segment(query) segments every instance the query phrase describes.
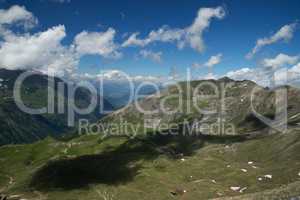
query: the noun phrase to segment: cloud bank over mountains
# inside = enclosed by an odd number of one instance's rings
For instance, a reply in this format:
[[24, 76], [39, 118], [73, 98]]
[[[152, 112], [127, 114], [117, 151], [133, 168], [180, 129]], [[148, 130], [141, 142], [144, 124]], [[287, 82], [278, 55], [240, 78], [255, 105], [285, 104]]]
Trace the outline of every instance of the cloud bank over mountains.
[[[165, 25], [157, 29], [151, 31], [143, 38], [139, 32], [133, 33], [125, 38], [124, 41], [117, 42], [117, 38], [118, 31], [111, 27], [105, 30], [91, 32], [84, 30], [76, 34], [69, 45], [63, 44], [63, 40], [67, 37], [66, 28], [64, 25], [57, 25], [42, 31], [33, 33], [29, 30], [37, 26], [39, 22], [35, 15], [22, 6], [14, 5], [7, 9], [0, 9], [0, 67], [8, 69], [15, 69], [32, 70], [61, 77], [66, 76], [76, 79], [80, 78], [85, 79], [96, 79], [103, 78], [107, 80], [117, 80], [123, 79], [120, 70], [114, 69], [109, 70], [103, 73], [95, 74], [79, 74], [78, 69], [81, 58], [86, 55], [95, 55], [105, 59], [120, 59], [124, 56], [123, 50], [130, 47], [140, 48], [137, 55], [138, 59], [148, 59], [156, 63], [161, 63], [163, 60], [163, 51], [155, 51], [150, 48], [152, 44], [161, 43], [166, 43], [175, 44], [178, 49], [182, 49], [188, 47], [199, 53], [203, 53], [205, 49], [204, 34], [210, 27], [213, 21], [225, 19], [226, 13], [223, 7], [207, 8], [200, 8], [197, 13], [195, 18], [191, 24], [181, 28], [177, 27], [173, 28]], [[258, 66], [248, 67], [244, 67], [224, 73], [224, 75], [234, 79], [242, 80], [247, 79], [266, 85], [269, 77], [270, 71], [274, 73], [278, 80], [282, 81], [284, 78], [292, 80], [300, 78], [300, 64], [298, 55], [291, 56], [280, 52], [278, 55], [272, 58], [266, 58], [261, 60]], [[259, 38], [251, 51], [247, 54], [247, 58], [252, 58], [267, 45], [271, 45], [283, 41], [288, 41], [292, 39], [297, 27], [297, 23], [293, 23], [282, 26], [277, 32], [268, 37]], [[193, 64], [192, 68], [196, 70], [202, 67], [208, 67], [209, 73], [205, 76], [199, 76], [202, 78], [218, 78], [222, 76], [213, 74], [212, 69], [216, 65], [220, 64], [224, 56], [223, 52], [209, 57], [206, 62]], [[134, 80], [157, 81], [163, 81], [171, 79], [167, 76], [163, 78], [149, 75], [145, 76], [135, 75], [129, 77]], [[287, 68], [284, 73], [284, 68]]]

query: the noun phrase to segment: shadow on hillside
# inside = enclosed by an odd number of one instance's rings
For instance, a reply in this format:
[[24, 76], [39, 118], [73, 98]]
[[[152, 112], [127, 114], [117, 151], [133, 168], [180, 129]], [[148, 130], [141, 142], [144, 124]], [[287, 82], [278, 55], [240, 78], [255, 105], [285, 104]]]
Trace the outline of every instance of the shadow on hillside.
[[220, 138], [216, 136], [195, 136], [169, 135], [154, 133], [128, 140], [127, 142], [112, 150], [104, 152], [98, 155], [88, 155], [70, 159], [64, 159], [51, 161], [36, 172], [33, 177], [30, 184], [34, 188], [38, 190], [60, 189], [69, 190], [88, 186], [90, 184], [102, 183], [103, 184], [114, 185], [123, 184], [132, 181], [142, 167], [137, 161], [146, 160], [152, 160], [156, 158], [160, 155], [165, 155], [172, 159], [177, 159], [186, 156], [191, 156], [207, 142], [219, 143], [236, 142], [240, 141], [240, 138]]

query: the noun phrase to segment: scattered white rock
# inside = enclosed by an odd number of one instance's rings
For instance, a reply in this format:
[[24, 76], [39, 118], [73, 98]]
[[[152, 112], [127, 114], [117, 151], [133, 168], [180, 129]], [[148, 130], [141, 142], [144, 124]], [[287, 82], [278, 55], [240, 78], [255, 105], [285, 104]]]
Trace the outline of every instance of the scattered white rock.
[[219, 192], [217, 192], [218, 197], [219, 196], [223, 196], [223, 194]]
[[299, 171], [298, 176], [300, 176], [300, 172]]
[[264, 180], [260, 177], [257, 179], [260, 181]]
[[246, 173], [248, 171], [246, 169], [242, 169], [240, 170]]
[[186, 160], [183, 158], [181, 158], [181, 161], [184, 162]]
[[13, 195], [9, 196], [10, 199], [19, 198], [17, 199], [21, 198], [21, 195]]
[[253, 164], [253, 161], [249, 161], [248, 164], [251, 165]]
[[253, 165], [252, 168], [257, 169], [257, 167]]
[[183, 189], [183, 193], [186, 193], [188, 191], [184, 190]]
[[245, 187], [241, 189], [240, 188], [239, 192], [242, 193], [248, 188], [246, 187]]
[[216, 180], [211, 180], [213, 181], [211, 182], [216, 184], [217, 183]]
[[230, 168], [231, 166], [232, 165], [227, 165], [227, 168]]
[[203, 179], [201, 179], [193, 181], [194, 183], [198, 183], [203, 181]]
[[240, 189], [240, 187], [231, 187], [229, 188], [233, 191], [239, 191]]
[[12, 185], [14, 182], [14, 178], [13, 177], [9, 177], [9, 185]]
[[228, 145], [226, 145], [225, 148], [230, 148], [230, 146]]
[[272, 175], [268, 175], [270, 174], [266, 175], [263, 177], [270, 179], [272, 179]]

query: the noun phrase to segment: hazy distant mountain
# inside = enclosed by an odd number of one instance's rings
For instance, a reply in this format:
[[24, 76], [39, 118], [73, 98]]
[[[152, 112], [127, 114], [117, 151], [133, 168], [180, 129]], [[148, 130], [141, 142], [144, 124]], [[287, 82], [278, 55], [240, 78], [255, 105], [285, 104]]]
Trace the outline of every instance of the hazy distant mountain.
[[[158, 110], [158, 113], [152, 114], [146, 114], [138, 110], [133, 103], [128, 108], [118, 110], [100, 120], [100, 123], [104, 121], [114, 122], [118, 123], [120, 117], [130, 123], [143, 127], [146, 119], [152, 121], [154, 125], [176, 123], [182, 124], [186, 120], [192, 123], [205, 124], [210, 125], [217, 124], [221, 115], [222, 123], [226, 128], [230, 125], [234, 125], [236, 134], [245, 134], [260, 130], [266, 127], [264, 123], [256, 117], [251, 107], [251, 93], [255, 87], [262, 90], [254, 95], [253, 105], [256, 112], [267, 118], [272, 119], [275, 115], [275, 93], [268, 88], [264, 88], [251, 81], [246, 80], [242, 81], [235, 81], [226, 77], [218, 80], [203, 80], [187, 82], [182, 82], [178, 85], [182, 92], [181, 95], [178, 88], [174, 85], [162, 90], [160, 94], [151, 95], [139, 101], [139, 104], [142, 109], [148, 111]], [[287, 89], [287, 117], [289, 125], [294, 125], [300, 122], [300, 107], [299, 103], [300, 99], [300, 90], [290, 86], [281, 86]], [[197, 94], [193, 93], [198, 85], [205, 83], [211, 83], [219, 88], [226, 85], [226, 92], [224, 95], [224, 107], [221, 112], [221, 92], [224, 90], [219, 90], [219, 96], [214, 95], [214, 88], [206, 84], [199, 88]], [[160, 106], [164, 98], [168, 98], [164, 103], [166, 110], [175, 112], [169, 114], [162, 110]], [[194, 105], [203, 111], [216, 111], [213, 113], [205, 115], [198, 111]], [[208, 131], [202, 129], [202, 134], [213, 134]], [[199, 95], [211, 95], [207, 98], [196, 97]], [[183, 101], [181, 105], [178, 99], [179, 94]], [[190, 105], [190, 112], [187, 112], [187, 105]], [[187, 89], [188, 85], [191, 85], [189, 92]]]
[[[103, 83], [103, 95], [107, 101], [108, 100], [114, 107], [115, 108], [120, 108], [130, 103], [134, 100], [138, 98], [143, 98], [156, 92], [157, 92], [157, 89], [150, 85], [140, 85], [144, 83], [141, 81], [134, 81], [132, 82], [133, 86], [132, 89], [128, 81], [116, 81], [104, 80]], [[158, 89], [162, 89], [163, 88], [160, 84], [156, 84], [158, 85]], [[99, 87], [98, 83], [96, 81], [95, 85]]]

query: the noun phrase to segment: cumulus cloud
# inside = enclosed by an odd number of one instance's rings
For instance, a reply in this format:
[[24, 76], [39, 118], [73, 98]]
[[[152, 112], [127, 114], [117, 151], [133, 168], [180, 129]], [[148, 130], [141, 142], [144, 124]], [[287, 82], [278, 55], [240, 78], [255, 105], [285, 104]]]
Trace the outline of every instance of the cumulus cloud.
[[256, 41], [256, 45], [255, 46], [246, 56], [246, 58], [250, 59], [262, 48], [267, 45], [271, 45], [272, 44], [281, 41], [288, 41], [292, 38], [297, 25], [296, 23], [292, 23], [292, 24], [285, 25], [278, 30], [275, 34], [269, 37], [261, 38]]
[[202, 36], [204, 31], [205, 30], [209, 27], [212, 19], [215, 18], [220, 19], [224, 18], [225, 14], [224, 8], [220, 7], [216, 7], [218, 8], [203, 8], [199, 9], [197, 16], [192, 25], [186, 29], [186, 38], [184, 42], [185, 43], [189, 43], [191, 47], [199, 52], [203, 51], [205, 47]]
[[90, 32], [84, 31], [76, 35], [74, 42], [75, 48], [77, 53], [81, 55], [89, 54], [92, 55], [99, 55], [108, 58], [118, 58], [122, 55], [121, 54], [118, 50], [118, 45], [114, 44], [114, 39], [116, 32], [113, 28], [109, 28], [107, 31], [103, 32]]
[[200, 76], [200, 79], [207, 80], [213, 79], [217, 79], [218, 77], [218, 76], [212, 73], [209, 73], [203, 76]]
[[292, 65], [296, 63], [299, 59], [299, 56], [291, 56], [284, 54], [281, 53], [276, 56], [277, 57], [271, 58], [267, 58], [262, 61], [263, 66], [268, 67], [272, 67], [270, 68], [276, 69], [283, 66], [288, 65]]
[[64, 25], [59, 25], [42, 32], [37, 33], [32, 35], [27, 34], [20, 36], [14, 35], [10, 35], [5, 41], [0, 44], [0, 66], [4, 68], [11, 69], [17, 69], [34, 70], [39, 71], [45, 73], [49, 73], [57, 75], [61, 75], [65, 72], [69, 73], [73, 71], [78, 62], [70, 50], [61, 44], [62, 39], [66, 36], [65, 29]]
[[40, 72], [57, 76], [71, 76], [76, 70], [81, 57], [88, 54], [97, 55], [108, 58], [118, 58], [122, 55], [118, 51], [119, 45], [115, 44], [114, 39], [116, 32], [113, 28], [109, 28], [107, 31], [101, 32], [90, 32], [84, 31], [78, 34], [71, 45], [63, 45], [62, 41], [66, 36], [66, 31], [64, 26], [62, 25], [55, 26], [44, 31], [33, 34], [27, 32], [23, 33], [16, 33], [12, 31], [12, 26], [18, 26], [22, 25], [25, 29], [32, 27], [37, 23], [37, 20], [31, 12], [27, 11], [25, 7], [16, 5], [4, 10], [0, 8], [0, 67], [8, 69], [18, 69], [39, 71]]
[[21, 6], [16, 5], [12, 6], [6, 10], [2, 9], [0, 9], [0, 41], [11, 35], [12, 33], [9, 29], [9, 27], [14, 26], [20, 26], [27, 30], [34, 27], [38, 22], [38, 21], [31, 12], [29, 12], [26, 8], [22, 6]]
[[176, 42], [179, 49], [183, 48], [188, 45], [192, 48], [199, 52], [203, 52], [205, 46], [203, 40], [203, 34], [206, 29], [210, 26], [211, 21], [215, 18], [220, 19], [224, 18], [225, 14], [223, 7], [217, 7], [215, 8], [200, 8], [194, 21], [191, 25], [187, 27], [182, 29], [178, 28], [171, 28], [167, 26], [164, 26], [156, 30], [151, 31], [146, 38], [142, 39], [138, 38], [139, 33], [133, 33], [122, 45], [123, 47], [134, 46], [141, 46], [143, 47], [151, 43], [156, 42]]
[[32, 13], [27, 10], [26, 9], [26, 8], [22, 6], [15, 5], [6, 10], [2, 9], [0, 9], [0, 25], [9, 25], [18, 23], [18, 24], [22, 25], [26, 28], [29, 28], [37, 24], [37, 20]]
[[278, 85], [287, 84], [291, 84], [300, 78], [300, 63], [296, 63], [300, 60], [298, 56], [290, 56], [283, 54], [279, 54], [273, 58], [267, 58], [262, 61], [262, 66], [254, 68], [247, 68], [247, 67], [236, 70], [231, 71], [224, 75], [233, 79], [238, 80], [251, 80], [261, 85], [266, 86], [275, 86], [272, 84]]
[[220, 63], [222, 58], [222, 54], [220, 53], [218, 54], [210, 57], [210, 59], [203, 65], [210, 68]]
[[270, 77], [268, 73], [262, 68], [251, 68], [245, 67], [239, 69], [230, 71], [225, 74], [225, 76], [235, 80], [250, 80], [255, 82], [260, 85], [265, 86], [269, 86], [270, 84]]
[[148, 82], [161, 82], [162, 78], [162, 77], [139, 75], [130, 75], [122, 71], [115, 69], [111, 69], [113, 70], [108, 70], [101, 72], [97, 74], [91, 74], [87, 73], [83, 74], [74, 74], [73, 79], [99, 81], [101, 80], [106, 81], [118, 81], [122, 82], [126, 81], [143, 82], [147, 81]]
[[141, 50], [139, 53], [139, 55], [143, 57], [144, 58], [146, 58], [152, 60], [152, 61], [160, 63], [162, 60], [161, 55], [162, 57], [162, 52], [155, 52], [148, 50]]
[[35, 26], [38, 22], [38, 21], [31, 12], [29, 12], [26, 8], [22, 6], [15, 5], [13, 6], [12, 6], [6, 10], [4, 9], [0, 9], [0, 41], [11, 35], [13, 33], [8, 29], [12, 26], [20, 26], [24, 28], [26, 30], [31, 28]]

